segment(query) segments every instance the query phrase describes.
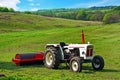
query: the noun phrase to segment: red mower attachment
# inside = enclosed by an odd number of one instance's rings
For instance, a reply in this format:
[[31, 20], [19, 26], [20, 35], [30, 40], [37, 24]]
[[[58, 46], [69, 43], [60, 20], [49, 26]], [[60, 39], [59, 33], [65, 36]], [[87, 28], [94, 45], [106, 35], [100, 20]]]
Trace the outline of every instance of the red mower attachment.
[[30, 53], [20, 54], [16, 54], [15, 58], [11, 59], [13, 60], [11, 61], [16, 63], [16, 66], [27, 65], [25, 64], [33, 63], [33, 64], [37, 62], [43, 62], [44, 58], [44, 53], [42, 52], [38, 52], [40, 53]]

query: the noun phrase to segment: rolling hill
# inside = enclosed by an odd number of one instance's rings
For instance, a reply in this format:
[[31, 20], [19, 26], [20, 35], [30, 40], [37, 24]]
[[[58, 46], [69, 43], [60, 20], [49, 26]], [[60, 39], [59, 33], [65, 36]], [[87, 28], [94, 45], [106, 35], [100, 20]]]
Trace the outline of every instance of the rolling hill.
[[45, 17], [37, 15], [28, 14], [18, 13], [11, 13], [3, 12], [1, 13], [0, 14], [0, 33], [7, 32], [22, 31], [30, 30], [34, 30], [38, 29], [39, 30], [48, 29], [59, 28], [72, 27], [76, 27], [89, 26], [98, 25], [102, 23], [100, 22], [84, 21], [70, 20], [57, 18]]

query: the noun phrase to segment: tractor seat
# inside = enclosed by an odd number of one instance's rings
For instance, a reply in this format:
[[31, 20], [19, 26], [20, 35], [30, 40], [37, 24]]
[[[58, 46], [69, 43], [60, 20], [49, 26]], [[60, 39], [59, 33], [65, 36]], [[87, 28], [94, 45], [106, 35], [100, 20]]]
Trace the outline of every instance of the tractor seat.
[[63, 42], [60, 42], [60, 45], [62, 48], [67, 45]]

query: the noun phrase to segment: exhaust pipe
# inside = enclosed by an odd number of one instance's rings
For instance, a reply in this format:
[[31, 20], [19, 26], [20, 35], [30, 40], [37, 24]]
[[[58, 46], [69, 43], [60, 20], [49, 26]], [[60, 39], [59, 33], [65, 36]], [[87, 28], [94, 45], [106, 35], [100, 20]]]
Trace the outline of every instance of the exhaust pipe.
[[82, 32], [82, 44], [85, 44], [84, 33], [83, 29]]

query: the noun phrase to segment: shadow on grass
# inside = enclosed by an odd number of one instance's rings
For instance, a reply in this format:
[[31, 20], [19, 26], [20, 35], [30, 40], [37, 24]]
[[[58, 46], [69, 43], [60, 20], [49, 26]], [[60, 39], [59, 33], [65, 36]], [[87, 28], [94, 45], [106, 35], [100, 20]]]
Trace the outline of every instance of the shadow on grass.
[[[104, 69], [100, 71], [98, 71], [94, 70], [91, 66], [82, 66], [82, 72], [88, 74], [93, 74], [97, 72], [110, 72], [111, 73], [116, 72], [120, 72], [120, 70], [112, 69]], [[66, 66], [68, 67], [64, 66], [59, 66], [61, 67], [57, 70], [70, 70], [70, 67]]]
[[[33, 67], [38, 68], [45, 68], [44, 64], [43, 63], [43, 62], [29, 63], [25, 63], [21, 65], [23, 66], [16, 66], [15, 63], [11, 62], [0, 62], [0, 69], [4, 71], [5, 70], [16, 70], [22, 68], [29, 68]], [[104, 69], [100, 71], [96, 71], [90, 66], [82, 66], [82, 72], [88, 74], [94, 74], [96, 72], [112, 72], [110, 73], [115, 72], [120, 72], [120, 70], [112, 69]], [[63, 65], [65, 66], [61, 65], [57, 70], [70, 70], [70, 67]]]
[[105, 69], [105, 68], [102, 70], [98, 71], [94, 70], [91, 66], [83, 66], [82, 69], [85, 70], [89, 70], [89, 72], [85, 72], [85, 73], [89, 73], [93, 72], [91, 73], [100, 72], [112, 72], [110, 73], [115, 72], [120, 72], [120, 70], [112, 69]]
[[99, 72], [120, 72], [120, 70], [112, 69], [103, 69], [103, 70]]
[[34, 62], [28, 63], [22, 63], [21, 66], [16, 66], [16, 64], [12, 62], [0, 62], [0, 69], [3, 70], [16, 70], [22, 68], [27, 68], [34, 67], [43, 68], [44, 66], [43, 62], [38, 62], [32, 63]]

